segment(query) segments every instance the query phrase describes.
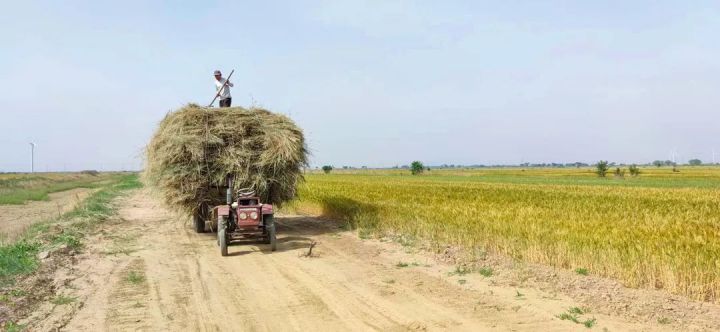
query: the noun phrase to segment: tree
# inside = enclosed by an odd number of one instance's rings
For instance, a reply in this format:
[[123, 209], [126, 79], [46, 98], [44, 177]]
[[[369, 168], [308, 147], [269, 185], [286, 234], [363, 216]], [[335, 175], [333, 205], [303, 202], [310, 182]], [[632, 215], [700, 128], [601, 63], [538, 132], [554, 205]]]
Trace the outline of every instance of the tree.
[[663, 166], [664, 162], [660, 160], [654, 160], [652, 164], [657, 167], [659, 167]]
[[596, 165], [596, 175], [597, 173], [599, 177], [605, 177], [607, 172], [609, 168], [609, 165], [607, 161], [600, 160]]
[[693, 159], [689, 160], [689, 165], [693, 166], [697, 166], [702, 165], [702, 161], [698, 159]]
[[324, 165], [326, 166], [322, 166], [322, 170], [323, 170], [325, 174], [329, 174], [333, 169], [334, 168], [330, 165]]
[[414, 175], [417, 175], [423, 173], [423, 172], [425, 169], [425, 168], [422, 162], [418, 161], [413, 161], [410, 166], [411, 173]]
[[634, 164], [629, 167], [629, 171], [632, 177], [633, 176], [638, 176], [640, 174], [640, 170], [637, 166], [637, 165]]

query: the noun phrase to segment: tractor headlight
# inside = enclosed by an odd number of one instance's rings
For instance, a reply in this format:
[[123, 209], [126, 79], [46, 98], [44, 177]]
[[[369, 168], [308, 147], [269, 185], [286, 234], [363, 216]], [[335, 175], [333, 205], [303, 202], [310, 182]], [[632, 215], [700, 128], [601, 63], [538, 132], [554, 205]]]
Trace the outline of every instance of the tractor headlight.
[[242, 219], [247, 219], [248, 215], [247, 217], [247, 213], [243, 212], [242, 212], [240, 213], [239, 214], [239, 218]]
[[233, 202], [231, 205], [232, 208], [235, 209], [238, 207], [238, 203], [237, 202]]
[[258, 219], [258, 215], [257, 212], [251, 212], [250, 214], [250, 218], [255, 220]]

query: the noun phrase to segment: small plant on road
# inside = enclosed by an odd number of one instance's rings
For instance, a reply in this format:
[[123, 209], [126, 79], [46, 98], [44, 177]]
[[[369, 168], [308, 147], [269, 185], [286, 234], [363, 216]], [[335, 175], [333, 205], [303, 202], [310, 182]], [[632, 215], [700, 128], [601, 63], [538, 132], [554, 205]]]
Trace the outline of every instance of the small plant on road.
[[483, 276], [486, 277], [491, 277], [493, 274], [493, 269], [490, 267], [481, 267], [478, 272]]
[[575, 271], [576, 273], [584, 276], [588, 276], [589, 274], [589, 272], [587, 268], [576, 268]]
[[558, 318], [562, 320], [568, 320], [573, 322], [577, 324], [581, 324], [588, 328], [593, 327], [597, 322], [596, 318], [586, 319], [585, 320], [581, 319], [580, 315], [590, 312], [587, 308], [571, 307], [567, 311], [560, 314], [556, 316]]
[[596, 322], [596, 318], [592, 318], [592, 319], [585, 320], [583, 323], [584, 326], [588, 328], [592, 328], [595, 324]]
[[138, 284], [142, 283], [145, 279], [143, 275], [140, 273], [136, 271], [130, 271], [127, 276], [127, 281], [133, 284]]

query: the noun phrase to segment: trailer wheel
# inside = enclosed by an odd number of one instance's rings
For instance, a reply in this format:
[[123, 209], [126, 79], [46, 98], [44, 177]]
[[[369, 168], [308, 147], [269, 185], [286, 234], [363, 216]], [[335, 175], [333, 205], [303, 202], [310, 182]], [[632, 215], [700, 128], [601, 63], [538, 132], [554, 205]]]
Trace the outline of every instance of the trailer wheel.
[[266, 243], [270, 244], [271, 250], [272, 251], [276, 251], [277, 247], [276, 230], [275, 225], [274, 218], [272, 214], [265, 216], [266, 220], [266, 230], [267, 234]]
[[221, 217], [218, 224], [218, 230], [217, 234], [218, 240], [218, 244], [220, 248], [221, 254], [221, 256], [228, 256], [228, 240], [226, 235], [227, 221], [227, 217]]
[[208, 216], [208, 207], [206, 203], [201, 203], [198, 208], [198, 210], [194, 213], [193, 218], [193, 222], [194, 230], [198, 233], [202, 233], [206, 232], [205, 221]]

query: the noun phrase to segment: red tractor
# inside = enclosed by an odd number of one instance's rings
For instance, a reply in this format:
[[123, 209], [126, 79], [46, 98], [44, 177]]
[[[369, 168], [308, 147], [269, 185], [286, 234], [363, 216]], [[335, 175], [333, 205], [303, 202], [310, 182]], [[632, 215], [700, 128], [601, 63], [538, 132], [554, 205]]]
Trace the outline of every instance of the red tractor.
[[194, 225], [196, 232], [204, 232], [208, 223], [212, 230], [217, 230], [218, 243], [222, 256], [228, 256], [228, 245], [236, 241], [250, 239], [259, 239], [270, 246], [271, 251], [276, 251], [276, 233], [273, 215], [273, 206], [269, 204], [263, 204], [252, 189], [241, 189], [236, 192], [236, 199], [232, 194], [232, 178], [228, 176], [228, 183], [226, 191], [226, 204], [216, 206], [209, 210], [207, 204], [201, 203], [194, 217]]

